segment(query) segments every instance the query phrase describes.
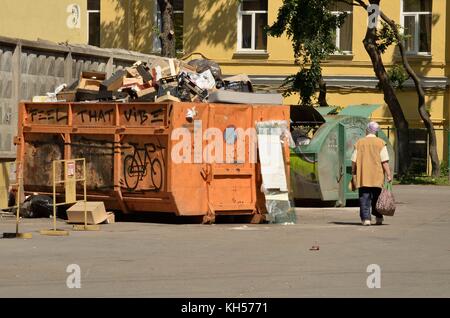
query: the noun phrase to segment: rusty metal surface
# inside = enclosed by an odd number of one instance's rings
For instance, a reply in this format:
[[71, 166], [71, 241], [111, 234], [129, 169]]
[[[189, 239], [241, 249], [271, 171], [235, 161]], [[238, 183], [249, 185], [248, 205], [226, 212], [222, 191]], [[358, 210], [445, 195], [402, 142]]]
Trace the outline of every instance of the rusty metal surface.
[[112, 136], [103, 135], [95, 136], [73, 135], [69, 144], [71, 148], [72, 158], [86, 158], [86, 166], [87, 190], [106, 191], [112, 191], [114, 187], [113, 173], [114, 165], [114, 141]]
[[[40, 134], [26, 134], [25, 151], [23, 159], [24, 172], [24, 180], [28, 180], [26, 182], [27, 186], [32, 186], [37, 191], [50, 189], [52, 186], [52, 164], [53, 160], [58, 160], [63, 159], [64, 153], [64, 143], [60, 136], [55, 134], [48, 134], [44, 135]], [[61, 175], [61, 170], [57, 172]]]

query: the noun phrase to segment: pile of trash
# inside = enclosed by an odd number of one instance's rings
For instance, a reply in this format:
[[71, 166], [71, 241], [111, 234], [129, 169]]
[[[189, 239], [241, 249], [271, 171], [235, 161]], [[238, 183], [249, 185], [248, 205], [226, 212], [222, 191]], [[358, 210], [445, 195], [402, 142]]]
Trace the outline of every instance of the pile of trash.
[[235, 76], [223, 78], [220, 66], [213, 61], [205, 59], [197, 59], [186, 62], [174, 59], [155, 59], [151, 64], [139, 61], [131, 66], [116, 71], [108, 79], [105, 72], [89, 71], [81, 71], [80, 79], [69, 85], [63, 84], [57, 87], [54, 92], [49, 93], [45, 96], [35, 96], [32, 102], [102, 102], [161, 102], [170, 101], [193, 102], [251, 103], [256, 104], [282, 104], [282, 96], [278, 94], [255, 94], [249, 77], [243, 74]]

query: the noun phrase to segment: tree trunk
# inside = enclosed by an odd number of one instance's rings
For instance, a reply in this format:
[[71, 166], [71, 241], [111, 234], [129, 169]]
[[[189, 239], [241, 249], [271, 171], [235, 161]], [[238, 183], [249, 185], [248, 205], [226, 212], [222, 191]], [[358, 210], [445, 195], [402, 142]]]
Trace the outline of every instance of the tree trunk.
[[326, 100], [327, 88], [326, 83], [323, 79], [323, 77], [321, 77], [319, 83], [319, 95], [318, 100], [319, 106], [329, 106]]
[[161, 22], [162, 26], [160, 36], [159, 36], [161, 43], [161, 55], [167, 57], [173, 58], [176, 57], [175, 42], [174, 20], [173, 17], [173, 0], [158, 0], [158, 4], [161, 12]]
[[[400, 104], [395, 93], [395, 91], [390, 82], [379, 51], [378, 50], [376, 44], [377, 37], [376, 28], [368, 28], [363, 43], [366, 50], [371, 59], [374, 71], [380, 83], [380, 85], [384, 94], [384, 99], [389, 108], [393, 118], [396, 129], [397, 137], [397, 143], [399, 168], [398, 173], [400, 175], [405, 175], [409, 169], [410, 163], [409, 140], [409, 136], [408, 123], [404, 115]], [[370, 0], [371, 4], [379, 4], [380, 0]]]
[[405, 69], [414, 82], [416, 91], [418, 98], [418, 110], [421, 118], [427, 130], [429, 138], [429, 154], [431, 159], [432, 165], [432, 177], [440, 177], [440, 164], [437, 152], [437, 140], [433, 124], [430, 118], [429, 114], [426, 109], [425, 100], [425, 93], [422, 85], [419, 78], [413, 69], [410, 65], [406, 57], [404, 44], [400, 36], [396, 23], [385, 15], [382, 11], [381, 16], [384, 21], [390, 26], [394, 33], [400, 53], [402, 58], [402, 62]]

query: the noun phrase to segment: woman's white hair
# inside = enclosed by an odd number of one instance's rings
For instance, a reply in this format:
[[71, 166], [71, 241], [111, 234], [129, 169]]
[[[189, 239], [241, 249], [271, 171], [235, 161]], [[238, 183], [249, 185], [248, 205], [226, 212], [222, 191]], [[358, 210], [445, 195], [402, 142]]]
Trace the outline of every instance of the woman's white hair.
[[368, 133], [375, 134], [377, 131], [378, 133], [379, 128], [379, 124], [377, 122], [373, 121], [372, 121], [368, 123], [366, 130]]

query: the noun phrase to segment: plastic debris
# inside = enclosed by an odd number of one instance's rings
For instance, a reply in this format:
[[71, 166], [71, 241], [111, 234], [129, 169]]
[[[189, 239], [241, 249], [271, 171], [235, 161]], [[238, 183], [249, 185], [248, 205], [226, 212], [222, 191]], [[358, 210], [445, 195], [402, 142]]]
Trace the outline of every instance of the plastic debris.
[[316, 241], [315, 244], [316, 245], [314, 245], [308, 250], [312, 251], [316, 251], [320, 250], [320, 247]]

